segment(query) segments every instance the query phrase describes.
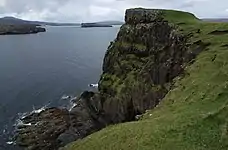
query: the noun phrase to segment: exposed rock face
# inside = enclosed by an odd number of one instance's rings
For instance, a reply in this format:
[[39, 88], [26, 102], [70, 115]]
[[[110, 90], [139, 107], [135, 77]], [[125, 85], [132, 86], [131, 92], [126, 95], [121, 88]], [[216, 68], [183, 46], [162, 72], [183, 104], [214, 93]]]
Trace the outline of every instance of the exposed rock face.
[[[45, 111], [38, 116], [41, 120], [48, 120], [45, 125], [26, 127], [18, 133], [19, 144], [35, 150], [34, 148], [46, 150], [50, 148], [54, 149], [69, 142], [82, 138], [110, 124], [134, 120], [148, 109], [154, 108], [162, 99], [172, 87], [173, 79], [183, 73], [186, 64], [195, 58], [195, 57], [209, 45], [200, 41], [190, 42], [191, 34], [185, 35], [180, 32], [178, 26], [169, 22], [165, 18], [162, 10], [131, 9], [126, 11], [125, 23], [121, 28], [115, 41], [111, 43], [104, 58], [103, 71], [99, 84], [99, 93], [84, 92], [77, 102], [77, 106], [70, 112], [64, 111], [63, 112], [58, 109], [53, 109], [58, 115], [52, 114], [49, 110]], [[50, 131], [52, 137], [45, 139], [49, 145], [44, 147], [43, 137], [47, 136], [37, 131]], [[34, 140], [29, 141], [19, 141], [23, 135], [28, 138], [33, 137]], [[28, 118], [29, 122], [34, 121], [34, 116]], [[34, 136], [29, 132], [33, 132], [39, 136]], [[58, 117], [49, 117], [53, 115]], [[51, 124], [54, 127], [49, 128]], [[33, 148], [34, 144], [37, 147]], [[51, 123], [56, 122], [55, 125]]]
[[162, 11], [161, 10], [151, 9], [143, 9], [137, 8], [139, 9], [128, 9], [126, 12], [125, 16], [125, 20], [126, 24], [133, 24], [146, 23], [150, 23], [156, 21], [162, 21], [163, 19], [162, 15]]
[[183, 72], [186, 64], [209, 45], [200, 41], [193, 43], [189, 43], [189, 39], [192, 35], [184, 35], [179, 32], [178, 26], [168, 22], [163, 16], [164, 16], [163, 12], [158, 10], [132, 9], [126, 11], [126, 23], [122, 26], [116, 39], [110, 46], [107, 52], [104, 60], [103, 71], [104, 71], [99, 84], [99, 89], [101, 96], [103, 99], [103, 107], [105, 114], [110, 119], [109, 121], [114, 123], [132, 120], [135, 116], [143, 113], [148, 109], [155, 107], [167, 93], [170, 89], [172, 84], [172, 80]]

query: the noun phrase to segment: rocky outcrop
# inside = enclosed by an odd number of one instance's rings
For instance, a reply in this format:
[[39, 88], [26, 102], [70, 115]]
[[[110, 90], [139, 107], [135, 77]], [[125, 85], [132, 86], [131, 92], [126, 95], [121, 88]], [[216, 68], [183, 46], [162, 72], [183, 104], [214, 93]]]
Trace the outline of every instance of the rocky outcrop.
[[56, 108], [51, 108], [39, 113], [35, 113], [23, 119], [23, 124], [19, 125], [17, 131], [20, 135], [17, 140], [17, 144], [23, 147], [28, 147], [28, 149], [42, 149], [43, 146], [47, 149], [56, 149], [59, 145], [58, 141], [56, 140], [60, 134], [61, 134], [66, 130], [69, 128], [70, 120], [70, 115], [69, 115], [67, 110], [64, 110]]
[[187, 63], [194, 59], [201, 51], [205, 50], [209, 43], [204, 43], [200, 41], [191, 42], [191, 37], [193, 33], [183, 34], [177, 25], [169, 21], [165, 16], [166, 14], [161, 10], [130, 9], [126, 11], [126, 24], [123, 25], [120, 30], [115, 41], [110, 46], [104, 59], [103, 70], [103, 74], [99, 83], [99, 89], [101, 96], [103, 99], [103, 107], [105, 114], [110, 120], [108, 121], [115, 123], [132, 120], [138, 115], [142, 114], [148, 109], [155, 107], [163, 98], [172, 87], [172, 83], [174, 78], [182, 74]]
[[46, 29], [45, 28], [34, 25], [31, 25], [27, 24], [29, 25], [23, 24], [25, 25], [0, 25], [0, 35], [7, 35], [22, 34], [33, 34], [41, 32], [46, 32]]
[[77, 104], [74, 108], [70, 110], [55, 108], [50, 108], [43, 111], [39, 113], [34, 113], [20, 120], [24, 122], [17, 126], [16, 134], [15, 138], [17, 145], [18, 145], [29, 150], [36, 150], [40, 149], [45, 150], [56, 150], [60, 147], [65, 145], [73, 141], [84, 137], [96, 131], [105, 127], [105, 121], [100, 118], [100, 114], [101, 106], [99, 95], [92, 92], [87, 92], [83, 92], [79, 98], [75, 100]]
[[[30, 132], [35, 130], [52, 131], [57, 130], [50, 139], [44, 139], [49, 143], [51, 148], [54, 149], [71, 141], [82, 138], [110, 124], [114, 124], [134, 120], [148, 109], [151, 109], [158, 105], [172, 87], [174, 78], [182, 74], [186, 65], [194, 60], [195, 57], [202, 51], [206, 49], [209, 44], [202, 41], [191, 41], [191, 37], [193, 33], [182, 33], [177, 24], [171, 22], [166, 16], [165, 11], [161, 10], [131, 9], [126, 11], [125, 23], [120, 30], [115, 41], [110, 44], [105, 56], [103, 66], [103, 73], [99, 82], [99, 93], [88, 92], [84, 92], [76, 102], [78, 104], [70, 111], [61, 113], [59, 117], [49, 117], [49, 121], [44, 126], [36, 126], [26, 127], [19, 131], [17, 135], [18, 143], [27, 147], [36, 150], [31, 146], [36, 145], [37, 149], [49, 150], [49, 146], [44, 146], [42, 138], [46, 136], [43, 133], [39, 134], [35, 131], [38, 136], [32, 136], [35, 140], [25, 145], [26, 141], [20, 141], [20, 137], [26, 133], [28, 139], [31, 135]], [[47, 110], [40, 115], [48, 113], [50, 116], [54, 115]], [[49, 129], [51, 122], [58, 122]], [[43, 118], [39, 122], [48, 119]], [[35, 119], [29, 119], [29, 123]], [[58, 108], [54, 111], [58, 112]], [[56, 119], [60, 121], [52, 121]], [[58, 130], [60, 126], [62, 130]]]

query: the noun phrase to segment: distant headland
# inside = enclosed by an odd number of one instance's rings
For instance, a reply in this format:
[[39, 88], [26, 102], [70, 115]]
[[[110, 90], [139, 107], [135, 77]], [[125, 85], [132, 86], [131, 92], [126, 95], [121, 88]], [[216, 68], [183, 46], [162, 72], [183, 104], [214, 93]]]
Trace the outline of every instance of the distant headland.
[[104, 21], [102, 22], [85, 23], [82, 23], [81, 26], [82, 28], [97, 27], [113, 27], [115, 25], [123, 25], [123, 22], [117, 21]]
[[2, 17], [4, 18], [0, 18], [0, 25], [10, 25], [8, 24], [15, 25], [25, 25], [23, 24], [29, 25], [27, 24], [32, 25], [47, 26], [80, 26], [80, 23], [58, 23], [50, 22], [34, 21], [30, 21], [17, 18], [13, 17]]
[[46, 32], [46, 29], [42, 27], [34, 25], [28, 25], [30, 24], [25, 25], [26, 24], [22, 25], [0, 25], [0, 35], [8, 35], [23, 34], [35, 34], [41, 32]]

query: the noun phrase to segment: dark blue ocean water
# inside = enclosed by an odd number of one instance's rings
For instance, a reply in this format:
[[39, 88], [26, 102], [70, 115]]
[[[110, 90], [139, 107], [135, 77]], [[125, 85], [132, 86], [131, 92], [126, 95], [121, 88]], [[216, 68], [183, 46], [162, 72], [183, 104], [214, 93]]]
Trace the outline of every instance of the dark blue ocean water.
[[12, 147], [8, 147], [4, 144], [7, 140], [7, 133], [11, 131], [18, 113], [31, 111], [35, 108], [39, 108], [49, 103], [53, 106], [57, 106], [63, 103], [61, 99], [62, 95], [77, 95], [88, 88], [88, 84], [98, 82], [100, 74], [104, 55], [110, 42], [116, 37], [119, 27], [109, 28], [90, 28], [68, 27], [47, 27], [47, 31], [48, 32], [30, 35], [12, 35], [0, 36], [0, 150], [15, 149]]

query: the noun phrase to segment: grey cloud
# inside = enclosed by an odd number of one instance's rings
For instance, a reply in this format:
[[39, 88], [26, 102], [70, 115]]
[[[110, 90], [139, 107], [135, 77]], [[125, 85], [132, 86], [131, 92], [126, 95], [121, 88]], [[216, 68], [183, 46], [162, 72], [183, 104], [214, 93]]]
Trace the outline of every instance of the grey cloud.
[[0, 0], [0, 16], [11, 15], [25, 19], [50, 21], [69, 22], [97, 21], [98, 20], [123, 20], [123, 17], [125, 9], [132, 7], [160, 8], [171, 9], [176, 9], [188, 11], [192, 12], [201, 17], [209, 17], [224, 16], [228, 15], [226, 9], [227, 0], [216, 0], [218, 1], [210, 0]]

